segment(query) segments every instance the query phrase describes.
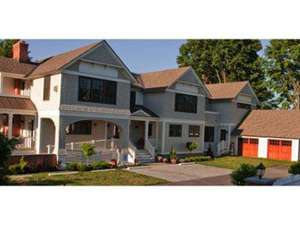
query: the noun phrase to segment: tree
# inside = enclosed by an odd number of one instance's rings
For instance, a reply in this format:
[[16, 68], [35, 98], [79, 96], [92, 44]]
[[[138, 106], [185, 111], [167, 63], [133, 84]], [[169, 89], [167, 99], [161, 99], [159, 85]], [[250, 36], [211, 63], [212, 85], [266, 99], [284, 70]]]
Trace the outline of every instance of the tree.
[[11, 58], [12, 56], [12, 51], [13, 45], [19, 40], [17, 39], [7, 39], [3, 40], [0, 40], [0, 56], [3, 56]]
[[8, 163], [7, 163], [12, 151], [14, 150], [16, 145], [19, 142], [15, 139], [9, 139], [1, 133], [0, 134], [0, 183], [3, 181], [7, 172]]
[[263, 72], [262, 71], [262, 61], [258, 53], [263, 48], [259, 40], [189, 40], [180, 47], [180, 53], [177, 58], [177, 62], [180, 67], [185, 66], [192, 66], [195, 71], [203, 82], [207, 84], [212, 83], [222, 83], [234, 81], [240, 81], [249, 80], [258, 97], [261, 102], [265, 102], [272, 97], [271, 93], [267, 88]]
[[95, 149], [94, 151], [95, 147], [92, 145], [87, 143], [83, 143], [85, 144], [82, 144], [81, 148], [83, 155], [86, 159], [86, 164], [87, 166], [89, 162], [89, 158], [93, 155], [95, 154]]
[[269, 80], [270, 87], [275, 93], [275, 100], [279, 106], [279, 107], [287, 109], [300, 109], [300, 40], [271, 40], [269, 45], [266, 49], [266, 73]]

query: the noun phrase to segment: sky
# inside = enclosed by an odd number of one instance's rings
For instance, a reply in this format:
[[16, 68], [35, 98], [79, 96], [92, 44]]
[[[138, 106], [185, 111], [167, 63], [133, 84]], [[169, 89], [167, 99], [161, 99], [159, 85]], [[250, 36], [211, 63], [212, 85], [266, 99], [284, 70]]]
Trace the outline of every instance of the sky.
[[[154, 71], [172, 68], [176, 68], [177, 66], [176, 59], [179, 53], [179, 48], [187, 40], [107, 40], [110, 45], [131, 71], [137, 73]], [[39, 60], [70, 50], [99, 41], [97, 40], [26, 40], [29, 45], [30, 55], [33, 60]], [[269, 40], [261, 40], [264, 47], [268, 44]]]

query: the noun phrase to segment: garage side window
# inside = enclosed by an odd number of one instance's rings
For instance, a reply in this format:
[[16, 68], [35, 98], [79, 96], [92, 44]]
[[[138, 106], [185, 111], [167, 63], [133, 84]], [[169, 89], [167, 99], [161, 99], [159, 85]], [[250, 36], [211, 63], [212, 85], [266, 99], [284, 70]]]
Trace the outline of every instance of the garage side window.
[[177, 125], [171, 124], [169, 127], [169, 137], [181, 137], [182, 135], [182, 127], [181, 125]]

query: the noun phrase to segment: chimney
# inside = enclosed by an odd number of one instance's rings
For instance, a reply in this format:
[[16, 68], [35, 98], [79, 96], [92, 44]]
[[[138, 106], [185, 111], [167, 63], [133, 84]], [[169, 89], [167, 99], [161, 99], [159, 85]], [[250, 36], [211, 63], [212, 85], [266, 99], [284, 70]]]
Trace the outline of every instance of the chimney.
[[29, 54], [28, 49], [28, 44], [24, 41], [21, 40], [17, 42], [13, 45], [13, 59], [18, 60], [16, 61], [25, 63], [30, 62], [30, 59], [28, 55]]

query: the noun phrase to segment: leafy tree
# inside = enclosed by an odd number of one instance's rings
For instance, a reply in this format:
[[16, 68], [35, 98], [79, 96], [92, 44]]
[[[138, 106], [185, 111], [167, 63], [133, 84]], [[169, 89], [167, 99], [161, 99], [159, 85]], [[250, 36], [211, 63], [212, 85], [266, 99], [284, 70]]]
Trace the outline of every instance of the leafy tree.
[[15, 139], [9, 139], [1, 133], [0, 134], [0, 184], [4, 179], [7, 172], [8, 164], [9, 163], [7, 163], [12, 151], [14, 150], [16, 145], [18, 141]]
[[3, 56], [11, 58], [12, 56], [12, 51], [13, 45], [19, 40], [15, 39], [7, 39], [3, 40], [0, 40], [0, 56]]
[[258, 97], [261, 102], [264, 102], [272, 97], [271, 93], [267, 88], [262, 69], [262, 61], [258, 54], [262, 47], [260, 40], [189, 40], [180, 47], [180, 53], [177, 59], [178, 66], [192, 66], [195, 71], [204, 83], [223, 83], [233, 81], [240, 81], [249, 80]]
[[278, 105], [282, 108], [289, 109], [300, 109], [300, 40], [271, 40], [269, 46], [267, 46], [265, 54], [266, 56], [266, 73], [269, 80], [269, 84], [271, 89], [275, 92], [275, 100]]
[[95, 154], [95, 149], [94, 151], [95, 147], [92, 145], [87, 143], [83, 143], [85, 144], [82, 144], [81, 148], [83, 155], [86, 159], [86, 165], [88, 165], [89, 159], [91, 156]]

